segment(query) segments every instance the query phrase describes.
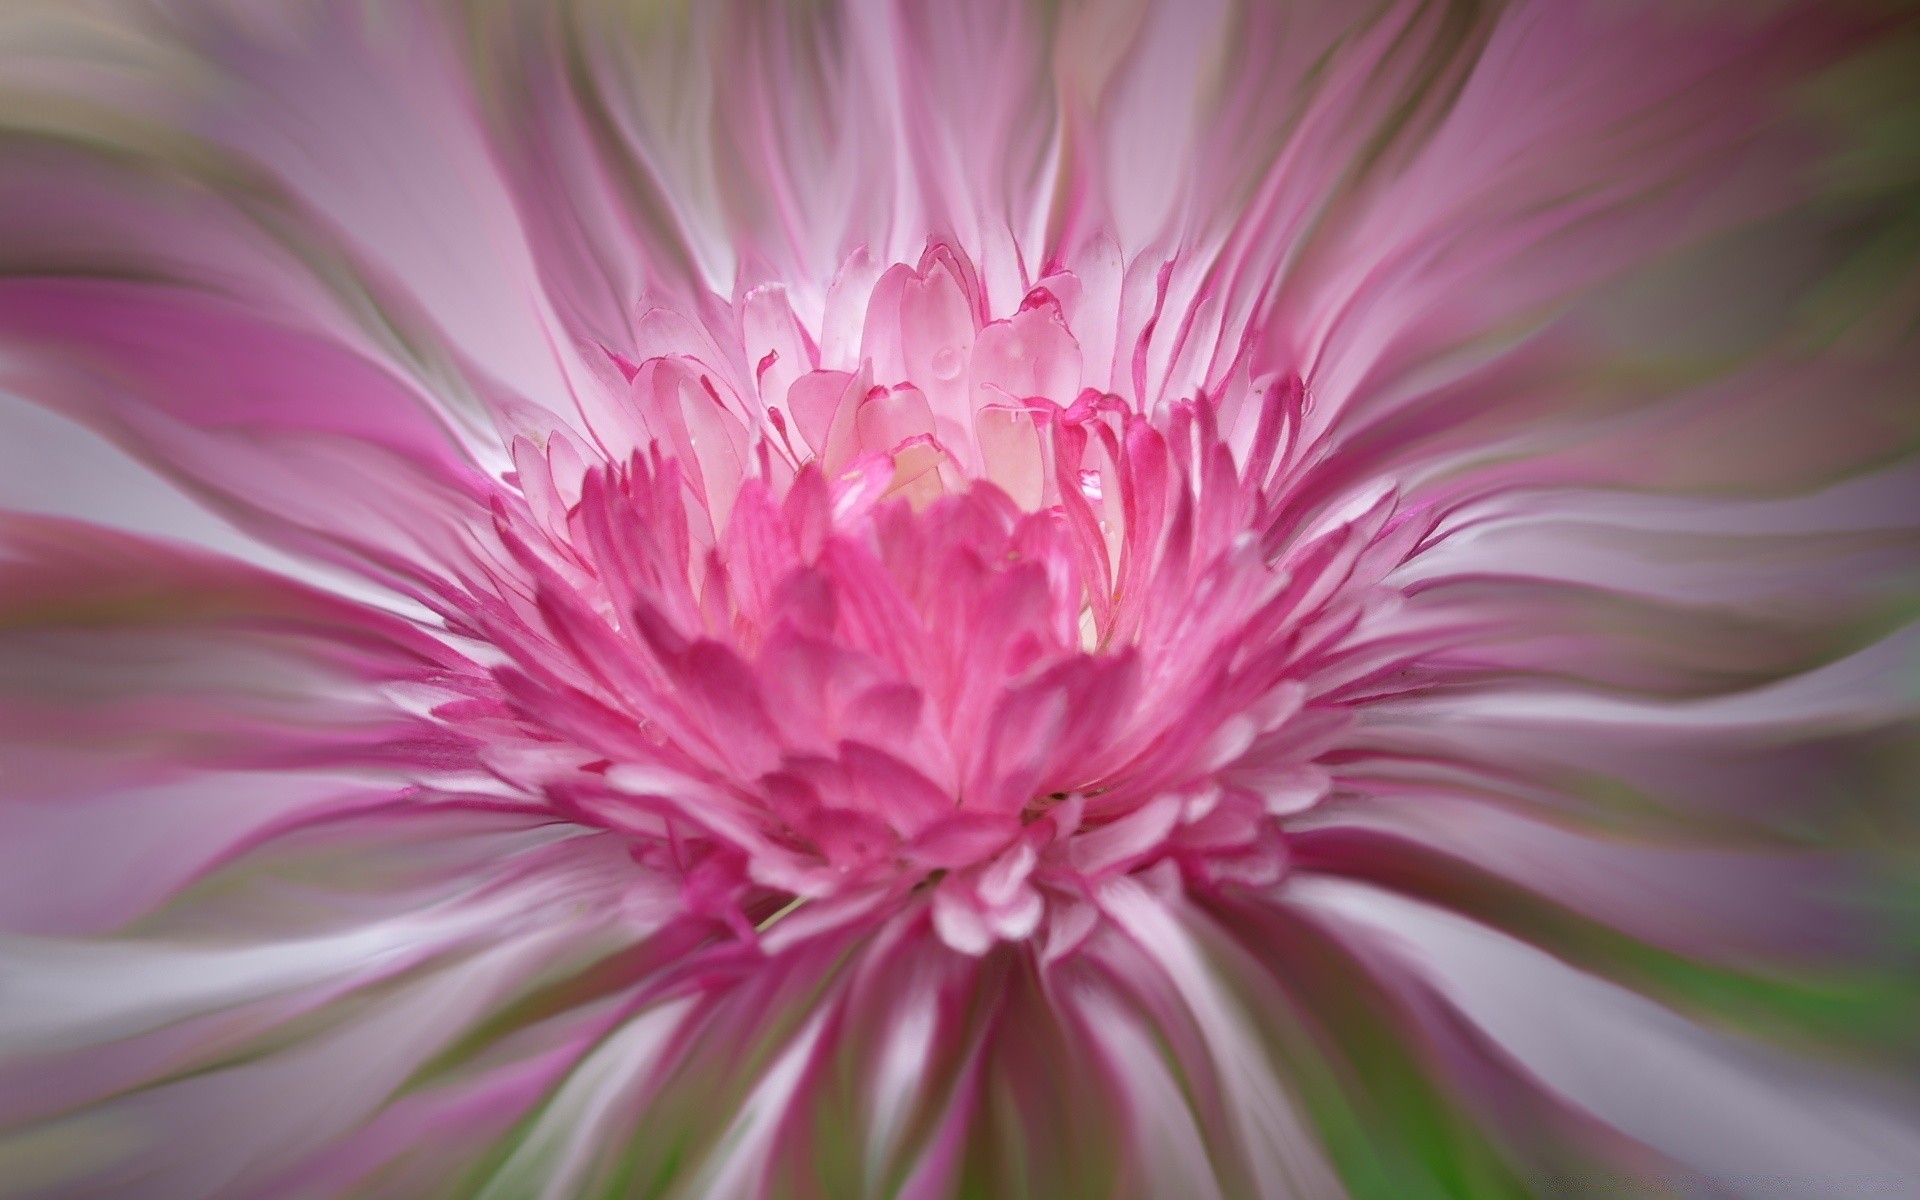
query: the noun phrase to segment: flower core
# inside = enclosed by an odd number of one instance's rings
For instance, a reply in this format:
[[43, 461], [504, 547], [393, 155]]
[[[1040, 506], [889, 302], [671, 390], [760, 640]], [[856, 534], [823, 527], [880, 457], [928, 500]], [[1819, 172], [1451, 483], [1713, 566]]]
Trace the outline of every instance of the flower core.
[[[631, 393], [633, 451], [621, 456], [563, 435], [516, 444], [516, 488], [495, 505], [506, 563], [468, 590], [457, 629], [505, 652], [494, 673], [506, 701], [450, 706], [443, 715], [483, 723], [494, 767], [581, 822], [623, 831], [651, 876], [678, 880], [686, 902], [751, 938], [780, 926], [788, 937], [930, 898], [932, 919], [946, 943], [970, 952], [1043, 934], [1049, 954], [1070, 951], [1096, 923], [1092, 893], [1105, 878], [1140, 871], [1162, 887], [1273, 882], [1287, 861], [1277, 819], [1317, 802], [1333, 784], [1320, 758], [1346, 724], [1349, 705], [1399, 665], [1366, 635], [1392, 593], [1378, 584], [1425, 532], [1385, 494], [1335, 512], [1296, 479], [1307, 450], [1308, 400], [1296, 377], [1255, 379], [1239, 368], [1223, 392], [1157, 403], [1083, 387], [1080, 327], [1113, 320], [1063, 271], [1044, 277], [1011, 315], [992, 320], [967, 260], [935, 243], [918, 264], [871, 274], [860, 255], [840, 274], [813, 329], [775, 286], [748, 295], [740, 348], [703, 345], [691, 324], [656, 311], [642, 326], [681, 344], [639, 359], [609, 350]], [[726, 364], [752, 363], [744, 389]]]

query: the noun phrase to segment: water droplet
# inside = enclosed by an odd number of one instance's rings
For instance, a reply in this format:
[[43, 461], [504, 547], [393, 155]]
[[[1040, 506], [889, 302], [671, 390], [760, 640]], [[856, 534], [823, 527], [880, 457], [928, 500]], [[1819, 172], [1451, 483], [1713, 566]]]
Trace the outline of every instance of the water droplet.
[[1083, 469], [1078, 474], [1080, 490], [1089, 501], [1099, 502], [1103, 496], [1103, 487], [1100, 474], [1097, 470]]
[[958, 347], [949, 345], [941, 348], [933, 355], [931, 366], [934, 376], [941, 381], [950, 381], [958, 377], [962, 368], [962, 356]]

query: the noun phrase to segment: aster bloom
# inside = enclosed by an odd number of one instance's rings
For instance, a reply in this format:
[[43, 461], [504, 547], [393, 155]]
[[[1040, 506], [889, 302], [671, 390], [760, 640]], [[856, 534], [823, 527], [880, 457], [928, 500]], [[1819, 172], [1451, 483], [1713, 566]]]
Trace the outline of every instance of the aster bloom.
[[1893, 1194], [1919, 1177], [1912, 936], [1915, 421], [1911, 27], [1874, 6], [1001, 4], [387, 5], [18, 5], [0, 20], [0, 363], [8, 456], [1, 522], [0, 1194], [55, 1197], [1143, 1197]]

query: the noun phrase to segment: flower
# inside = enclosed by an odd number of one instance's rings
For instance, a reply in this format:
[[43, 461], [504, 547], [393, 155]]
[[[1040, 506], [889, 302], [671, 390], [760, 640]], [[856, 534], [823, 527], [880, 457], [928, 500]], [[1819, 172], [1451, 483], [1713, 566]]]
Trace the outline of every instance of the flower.
[[1895, 306], [1914, 276], [1891, 267], [1920, 174], [1884, 150], [1913, 111], [1911, 22], [1862, 5], [1345, 4], [314, 5], [201, 2], [170, 9], [25, 5], [4, 20], [0, 331], [10, 422], [0, 686], [10, 766], [0, 848], [2, 1176], [42, 1196], [1479, 1196], [1866, 1186], [1916, 1177], [1910, 1091], [1875, 1072], [1912, 1061], [1914, 977], [1899, 948], [1913, 878], [1903, 743], [1914, 723], [1912, 342]]

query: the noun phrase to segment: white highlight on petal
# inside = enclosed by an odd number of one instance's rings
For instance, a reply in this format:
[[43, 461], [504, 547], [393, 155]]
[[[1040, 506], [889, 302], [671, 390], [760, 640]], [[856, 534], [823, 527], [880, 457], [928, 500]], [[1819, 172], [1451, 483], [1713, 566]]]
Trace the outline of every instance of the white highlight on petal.
[[766, 1160], [780, 1122], [791, 1102], [824, 1024], [824, 1015], [815, 1015], [768, 1068], [717, 1145], [722, 1151], [708, 1158], [700, 1172], [687, 1182], [687, 1196], [744, 1197], [759, 1195]]
[[[365, 1120], [387, 1101], [412, 1072], [525, 981], [573, 930], [552, 925], [511, 937], [447, 968], [407, 982], [363, 1009], [343, 1009], [341, 1021], [277, 1053], [184, 1077], [155, 1088], [127, 1093], [94, 1108], [0, 1139], [0, 1165], [51, 1136], [85, 1152], [56, 1169], [68, 1195], [133, 1195], [180, 1199], [253, 1193]], [[504, 915], [496, 909], [489, 917], [496, 926]]]
[[1690, 733], [1755, 731], [1784, 726], [1803, 731], [1872, 729], [1920, 714], [1920, 625], [1913, 624], [1850, 656], [1794, 677], [1732, 695], [1696, 700], [1658, 701], [1570, 691], [1520, 690], [1397, 705], [1397, 714], [1432, 722], [1461, 720], [1522, 724], [1557, 724], [1644, 727], [1648, 729]]
[[184, 542], [249, 563], [316, 588], [411, 619], [435, 623], [438, 619], [416, 602], [374, 584], [365, 577], [285, 554], [252, 538], [190, 498], [185, 492], [93, 431], [56, 413], [0, 390], [0, 509], [82, 520], [138, 534]]
[[383, 922], [335, 935], [234, 947], [211, 947], [132, 941], [71, 941], [13, 936], [0, 938], [0, 1054], [46, 1053], [128, 1037], [195, 1015], [306, 987], [365, 977], [444, 949], [451, 940], [495, 925], [512, 911], [503, 904], [460, 906]]
[[1257, 1176], [1261, 1195], [1278, 1197], [1341, 1196], [1345, 1193], [1290, 1098], [1265, 1064], [1270, 1061], [1247, 1017], [1215, 983], [1215, 975], [1169, 906], [1133, 880], [1123, 877], [1104, 884], [1098, 897], [1102, 910], [1158, 964], [1190, 1010], [1213, 1058], [1234, 1118], [1235, 1130]]
[[937, 996], [922, 977], [903, 981], [907, 990], [893, 1005], [890, 1023], [876, 1067], [873, 1088], [874, 1122], [867, 1132], [867, 1185], [878, 1194], [883, 1168], [898, 1139], [932, 1053], [937, 1027]]
[[1132, 1014], [1098, 994], [1089, 994], [1078, 999], [1088, 1027], [1115, 1061], [1116, 1075], [1137, 1118], [1134, 1126], [1142, 1140], [1135, 1157], [1149, 1184], [1145, 1194], [1184, 1197], [1193, 1200], [1225, 1200], [1189, 1099], [1165, 1065], [1164, 1050], [1141, 1029]]
[[1920, 1095], [1706, 1029], [1643, 997], [1563, 964], [1540, 949], [1456, 915], [1361, 884], [1301, 877], [1290, 893], [1300, 903], [1394, 952], [1435, 983], [1497, 1042], [1547, 1085], [1621, 1130], [1709, 1177], [1736, 1195], [1881, 1194], [1873, 1189], [1920, 1180]]
[[576, 1195], [599, 1150], [605, 1145], [610, 1124], [621, 1116], [621, 1102], [646, 1080], [647, 1068], [662, 1054], [693, 1002], [685, 999], [658, 1006], [635, 1017], [597, 1048], [572, 1073], [550, 1101], [510, 1157], [492, 1177], [475, 1200], [522, 1200], [530, 1196], [556, 1200]]

